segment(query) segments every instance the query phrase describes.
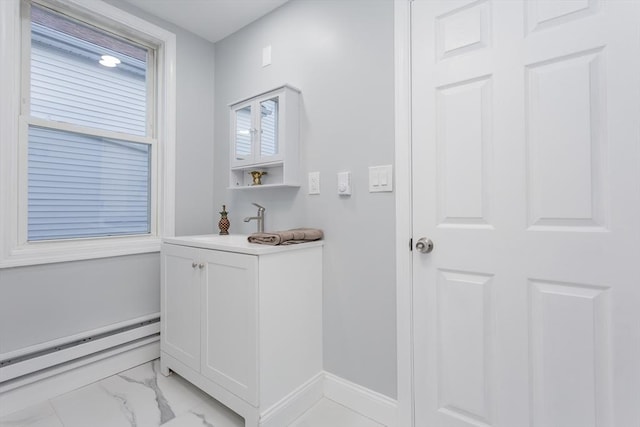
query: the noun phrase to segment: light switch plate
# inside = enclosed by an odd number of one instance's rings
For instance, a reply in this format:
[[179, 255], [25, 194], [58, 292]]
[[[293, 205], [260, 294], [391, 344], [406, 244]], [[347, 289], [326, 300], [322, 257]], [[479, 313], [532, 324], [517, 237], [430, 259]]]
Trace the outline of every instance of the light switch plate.
[[308, 194], [311, 195], [315, 195], [320, 194], [320, 173], [318, 172], [309, 172], [308, 177]]
[[381, 166], [373, 166], [369, 167], [369, 192], [389, 192], [393, 191], [393, 170], [392, 165], [385, 165]]
[[265, 67], [271, 65], [271, 45], [267, 45], [269, 46], [265, 46], [262, 50], [262, 67]]

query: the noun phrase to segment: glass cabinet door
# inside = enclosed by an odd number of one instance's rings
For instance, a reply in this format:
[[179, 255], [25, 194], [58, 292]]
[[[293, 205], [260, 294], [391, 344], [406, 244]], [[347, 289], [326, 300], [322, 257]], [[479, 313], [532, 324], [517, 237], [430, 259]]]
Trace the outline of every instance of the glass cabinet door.
[[279, 151], [279, 121], [278, 117], [279, 109], [279, 100], [277, 96], [260, 102], [260, 157], [270, 157], [278, 155]]
[[235, 160], [238, 161], [250, 160], [252, 157], [253, 145], [252, 141], [255, 130], [252, 126], [252, 109], [250, 104], [240, 109], [235, 110]]

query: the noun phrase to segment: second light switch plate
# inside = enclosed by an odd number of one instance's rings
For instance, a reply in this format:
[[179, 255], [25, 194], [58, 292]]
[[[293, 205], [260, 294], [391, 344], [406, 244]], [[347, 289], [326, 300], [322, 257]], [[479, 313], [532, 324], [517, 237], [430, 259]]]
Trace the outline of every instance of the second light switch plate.
[[392, 165], [385, 165], [381, 166], [373, 166], [369, 167], [369, 192], [389, 192], [393, 191], [393, 170]]

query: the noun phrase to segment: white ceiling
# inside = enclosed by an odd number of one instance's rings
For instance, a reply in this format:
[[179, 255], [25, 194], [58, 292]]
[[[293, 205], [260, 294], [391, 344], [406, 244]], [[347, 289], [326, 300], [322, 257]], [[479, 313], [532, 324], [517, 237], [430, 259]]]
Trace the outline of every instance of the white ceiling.
[[186, 29], [212, 42], [220, 40], [236, 31], [283, 4], [289, 0], [123, 0], [149, 13]]

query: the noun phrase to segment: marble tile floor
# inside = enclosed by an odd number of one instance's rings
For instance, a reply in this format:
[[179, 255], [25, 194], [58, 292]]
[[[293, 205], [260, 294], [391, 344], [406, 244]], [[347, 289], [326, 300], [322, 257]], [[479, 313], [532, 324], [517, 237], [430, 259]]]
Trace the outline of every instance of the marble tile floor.
[[[243, 419], [177, 375], [165, 377], [159, 373], [159, 361], [155, 360], [137, 367], [7, 416], [0, 419], [0, 427], [156, 427], [161, 425], [165, 427], [244, 427]], [[288, 427], [385, 427], [328, 399], [323, 399]]]

